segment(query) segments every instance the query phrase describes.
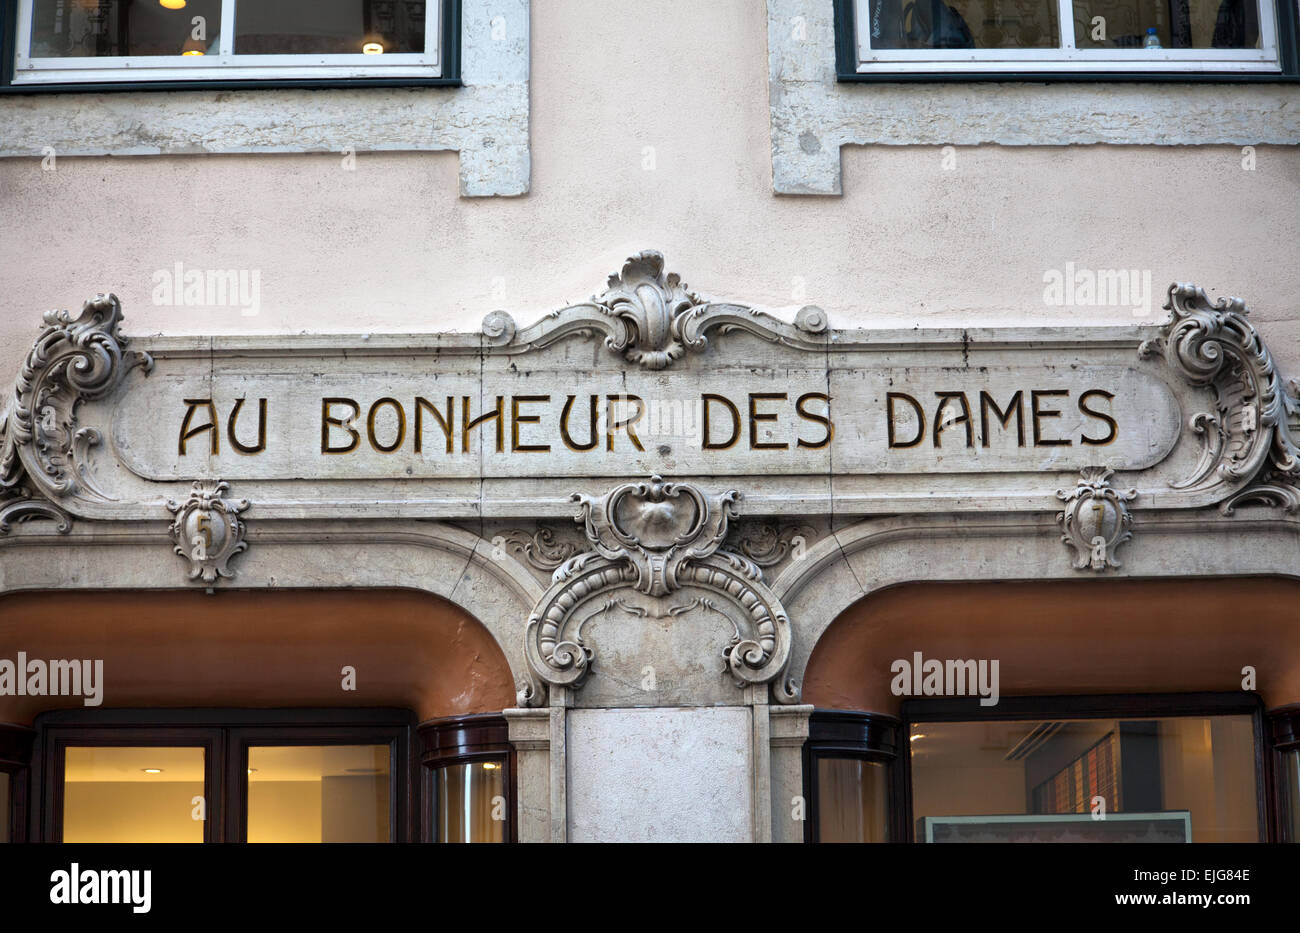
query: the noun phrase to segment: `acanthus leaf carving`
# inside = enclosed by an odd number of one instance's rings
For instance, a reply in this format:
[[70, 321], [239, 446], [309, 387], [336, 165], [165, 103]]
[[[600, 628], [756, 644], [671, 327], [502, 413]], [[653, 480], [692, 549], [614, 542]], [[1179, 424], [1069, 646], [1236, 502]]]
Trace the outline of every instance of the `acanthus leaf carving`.
[[1091, 569], [1098, 572], [1122, 566], [1116, 556], [1117, 548], [1132, 538], [1132, 516], [1127, 504], [1136, 498], [1136, 489], [1120, 490], [1109, 485], [1113, 470], [1105, 467], [1084, 467], [1074, 490], [1058, 490], [1056, 496], [1067, 504], [1057, 516], [1057, 522], [1062, 528], [1061, 541], [1075, 551], [1074, 564], [1075, 569]]
[[212, 585], [222, 578], [231, 578], [236, 574], [228, 565], [231, 558], [247, 549], [246, 528], [238, 515], [249, 508], [249, 500], [226, 498], [230, 485], [223, 481], [213, 483], [194, 481], [188, 499], [181, 502], [168, 499], [165, 506], [175, 517], [168, 530], [174, 544], [173, 551], [189, 563], [189, 579]]
[[[716, 595], [659, 612], [624, 608], [632, 617], [672, 618], [701, 606], [720, 612], [735, 626], [735, 634], [724, 653], [729, 673], [738, 686], [769, 683], [778, 702], [798, 702], [799, 687], [784, 675], [789, 662], [792, 632], [787, 613], [765, 583], [760, 565], [742, 554], [722, 548], [730, 521], [736, 517], [740, 495], [733, 490], [711, 495], [690, 483], [670, 483], [655, 475], [647, 482], [623, 483], [601, 496], [573, 495], [591, 549], [572, 556], [556, 569], [551, 585], [532, 612], [525, 628], [525, 656], [536, 680], [555, 687], [580, 688], [593, 669], [595, 648], [583, 640], [582, 629], [587, 620], [623, 604], [612, 593], [629, 588], [658, 599], [690, 585]], [[528, 682], [520, 689], [518, 702], [535, 705], [544, 701], [540, 682]], [[598, 599], [602, 602], [598, 611], [577, 618], [579, 607]], [[726, 600], [737, 608], [729, 615], [718, 607]]]
[[[1292, 427], [1300, 418], [1300, 394], [1293, 383], [1285, 385], [1261, 336], [1247, 318], [1248, 310], [1240, 298], [1222, 298], [1212, 303], [1203, 289], [1190, 284], [1173, 284], [1164, 308], [1172, 312], [1160, 338], [1143, 342], [1139, 352], [1142, 357], [1160, 356], [1191, 385], [1212, 389], [1216, 410], [1193, 413], [1187, 425], [1202, 441], [1197, 465], [1186, 479], [1172, 484], [1173, 488], [1198, 492], [1217, 489], [1232, 497], [1223, 505], [1224, 514], [1231, 514], [1236, 504], [1250, 500], [1285, 506], [1290, 501], [1285, 490], [1300, 473], [1300, 461]], [[1253, 495], [1248, 489], [1256, 481], [1270, 489]]]
[[645, 250], [628, 258], [620, 271], [610, 276], [605, 291], [586, 302], [552, 312], [528, 328], [519, 329], [508, 313], [494, 310], [484, 320], [482, 328], [487, 346], [510, 352], [534, 351], [571, 336], [603, 336], [607, 349], [648, 370], [665, 370], [689, 353], [705, 351], [709, 343], [708, 334], [742, 331], [767, 341], [801, 349], [820, 350], [826, 346], [827, 316], [822, 309], [809, 305], [800, 310], [793, 325], [748, 306], [707, 301], [688, 289], [676, 273], [665, 273], [664, 256], [655, 250]]
[[0, 417], [0, 498], [11, 501], [4, 507], [9, 515], [42, 516], [65, 522], [67, 515], [62, 509], [35, 505], [40, 498], [54, 502], [79, 495], [104, 500], [109, 497], [96, 487], [90, 472], [90, 452], [103, 438], [94, 428], [77, 426], [77, 408], [83, 401], [103, 398], [119, 386], [128, 371], [139, 365], [148, 373], [154, 364], [149, 355], [124, 349], [129, 341], [120, 333], [121, 305], [115, 294], [100, 294], [85, 302], [78, 316], [62, 310], [45, 312], [42, 329], [22, 365]]

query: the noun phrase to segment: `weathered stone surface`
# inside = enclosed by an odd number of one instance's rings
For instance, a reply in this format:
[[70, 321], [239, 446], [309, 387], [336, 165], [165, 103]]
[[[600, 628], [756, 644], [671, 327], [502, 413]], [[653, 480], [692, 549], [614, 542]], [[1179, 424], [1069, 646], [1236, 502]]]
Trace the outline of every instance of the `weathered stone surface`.
[[814, 0], [768, 0], [769, 101], [771, 116], [773, 190], [780, 194], [841, 195], [840, 147], [850, 145], [974, 146], [987, 143], [1009, 146], [1125, 145], [1294, 144], [1300, 141], [1300, 89], [1287, 85], [1165, 84], [1080, 82], [1076, 84], [970, 83], [840, 84], [836, 82], [833, 5]]
[[[529, 116], [529, 0], [464, 0], [462, 7], [462, 87], [412, 88], [375, 88], [322, 92], [299, 90], [79, 93], [0, 97], [0, 157], [39, 157], [49, 148], [58, 156], [249, 153], [274, 152], [460, 151], [460, 193], [467, 197], [525, 195], [530, 185]], [[500, 19], [498, 34], [505, 38], [493, 38], [493, 19]]]
[[[751, 842], [751, 783], [750, 710], [740, 706], [706, 709], [597, 709], [568, 712], [569, 789], [568, 839], [577, 842], [629, 841], [636, 842]], [[621, 789], [616, 795], [608, 792], [613, 786]]]

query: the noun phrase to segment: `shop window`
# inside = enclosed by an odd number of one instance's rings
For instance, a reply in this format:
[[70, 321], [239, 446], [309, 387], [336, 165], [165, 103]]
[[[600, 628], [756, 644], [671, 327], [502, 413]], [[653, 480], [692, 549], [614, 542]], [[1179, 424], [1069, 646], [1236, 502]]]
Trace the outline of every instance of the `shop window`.
[[248, 749], [247, 788], [247, 842], [379, 843], [393, 840], [390, 813], [392, 774], [388, 745], [317, 745], [313, 746], [255, 746]]
[[423, 817], [425, 836], [435, 842], [505, 842], [515, 840], [515, 823], [513, 795], [515, 755], [508, 741], [506, 720], [494, 714], [427, 722], [420, 726], [426, 804]]
[[1140, 74], [1233, 73], [1275, 74], [1295, 72], [1295, 0], [986, 0], [838, 0], [841, 78], [878, 73], [906, 74], [1057, 73]]
[[1295, 843], [1300, 843], [1300, 705], [1291, 705], [1271, 712], [1269, 716], [1273, 741], [1277, 818], [1275, 822], [1277, 841]]
[[45, 840], [72, 842], [390, 842], [415, 838], [411, 805], [410, 745], [415, 731], [411, 714], [393, 710], [296, 710], [82, 711], [47, 712], [36, 720], [43, 747], [42, 833]]
[[63, 788], [63, 841], [78, 843], [200, 843], [204, 841], [203, 802], [207, 797], [205, 747], [127, 746], [71, 746], [64, 749]]
[[365, 79], [455, 81], [459, 12], [458, 0], [97, 0], [7, 0], [6, 33], [13, 36], [7, 70], [12, 85], [274, 80], [304, 81]]
[[1262, 745], [1262, 714], [1257, 700], [1247, 695], [1197, 695], [1178, 697], [1003, 699], [993, 711], [974, 714], [971, 705], [945, 700], [904, 702], [902, 711], [909, 730], [907, 764], [911, 838], [925, 842], [1052, 841], [1063, 842], [1261, 842], [1266, 835]]

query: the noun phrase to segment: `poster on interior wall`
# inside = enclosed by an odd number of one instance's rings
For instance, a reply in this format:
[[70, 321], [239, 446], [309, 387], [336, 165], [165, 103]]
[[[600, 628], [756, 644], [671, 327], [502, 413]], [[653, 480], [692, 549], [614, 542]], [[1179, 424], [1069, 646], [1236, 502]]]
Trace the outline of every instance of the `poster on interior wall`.
[[1190, 810], [1148, 813], [1109, 814], [1103, 819], [1094, 818], [1091, 814], [1053, 814], [923, 817], [918, 820], [918, 837], [929, 843], [1022, 843], [1058, 842], [1079, 843], [1103, 842], [1158, 843], [1185, 843], [1191, 841]]

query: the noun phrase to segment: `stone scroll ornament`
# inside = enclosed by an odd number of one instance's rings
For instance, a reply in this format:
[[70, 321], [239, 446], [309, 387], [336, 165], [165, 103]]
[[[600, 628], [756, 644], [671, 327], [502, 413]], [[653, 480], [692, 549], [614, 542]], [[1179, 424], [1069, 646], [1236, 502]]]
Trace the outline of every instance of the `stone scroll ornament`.
[[1199, 460], [1190, 475], [1172, 486], [1192, 491], [1216, 491], [1226, 495], [1220, 509], [1230, 516], [1238, 505], [1249, 502], [1281, 507], [1290, 514], [1300, 510], [1300, 462], [1295, 438], [1300, 435], [1300, 394], [1294, 381], [1285, 385], [1259, 333], [1247, 319], [1247, 310], [1241, 298], [1222, 298], [1212, 304], [1204, 290], [1188, 283], [1171, 285], [1165, 309], [1173, 312], [1160, 337], [1141, 344], [1141, 357], [1160, 356], [1191, 385], [1212, 389], [1215, 401], [1214, 410], [1194, 413], [1187, 426], [1202, 440]]
[[544, 703], [542, 685], [579, 689], [593, 669], [596, 650], [584, 642], [576, 608], [592, 601], [611, 598], [617, 590], [630, 588], [653, 597], [663, 597], [687, 586], [712, 591], [710, 604], [730, 603], [736, 632], [724, 650], [725, 669], [738, 687], [769, 683], [776, 702], [798, 703], [799, 687], [786, 676], [791, 646], [791, 628], [787, 612], [764, 582], [761, 568], [747, 557], [721, 547], [740, 496], [735, 490], [711, 495], [692, 484], [666, 482], [656, 475], [647, 482], [623, 483], [602, 496], [573, 495], [590, 549], [570, 558], [554, 572], [552, 583], [531, 613], [525, 629], [525, 652], [531, 673], [538, 679], [522, 686], [517, 699], [522, 707]]
[[99, 430], [77, 426], [77, 408], [83, 401], [103, 398], [119, 386], [127, 372], [137, 365], [150, 372], [154, 363], [147, 354], [124, 350], [129, 340], [118, 331], [123, 316], [117, 296], [101, 294], [85, 302], [79, 316], [62, 310], [45, 312], [43, 329], [25, 359], [0, 418], [0, 535], [11, 531], [11, 523], [40, 517], [58, 522], [58, 531], [68, 532], [72, 520], [57, 503], [72, 496], [107, 501], [111, 498], [96, 487], [92, 477], [92, 449], [103, 441]]
[[1132, 538], [1131, 524], [1133, 520], [1127, 504], [1136, 498], [1136, 490], [1121, 491], [1110, 486], [1111, 469], [1103, 467], [1083, 467], [1076, 489], [1059, 490], [1056, 495], [1067, 504], [1056, 520], [1062, 529], [1062, 542], [1075, 551], [1074, 565], [1077, 570], [1090, 569], [1098, 572], [1122, 566], [1116, 556], [1117, 548]]
[[188, 498], [182, 502], [167, 500], [166, 507], [175, 517], [169, 528], [175, 552], [189, 564], [189, 579], [211, 585], [221, 578], [232, 578], [236, 573], [227, 565], [232, 557], [247, 549], [244, 524], [238, 515], [249, 508], [247, 499], [232, 499], [225, 497], [230, 488], [226, 482], [207, 483], [195, 480]]
[[489, 344], [518, 352], [541, 349], [567, 337], [603, 335], [606, 347], [646, 370], [665, 370], [688, 354], [706, 350], [710, 331], [724, 334], [740, 330], [769, 342], [804, 349], [822, 349], [826, 344], [827, 318], [824, 310], [810, 305], [799, 310], [793, 326], [749, 306], [707, 301], [687, 288], [676, 273], [664, 273], [664, 257], [658, 251], [645, 250], [627, 259], [620, 272], [609, 276], [606, 291], [586, 302], [555, 311], [522, 331], [506, 311], [492, 311], [483, 321], [483, 332]]

